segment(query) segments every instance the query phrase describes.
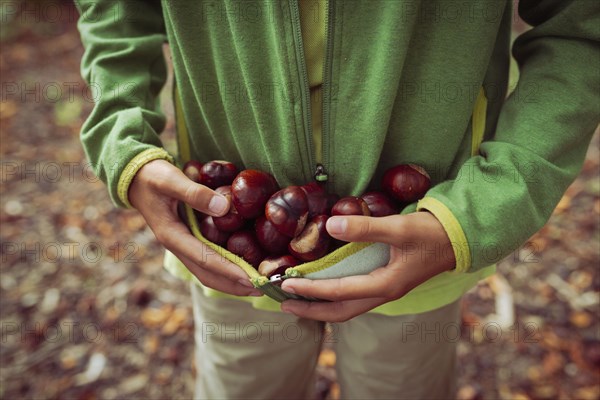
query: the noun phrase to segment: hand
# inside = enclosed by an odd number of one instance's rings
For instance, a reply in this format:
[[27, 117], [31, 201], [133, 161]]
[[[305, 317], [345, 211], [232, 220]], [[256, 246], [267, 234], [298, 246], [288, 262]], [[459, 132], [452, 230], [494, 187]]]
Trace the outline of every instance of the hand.
[[396, 215], [378, 218], [361, 216], [331, 217], [327, 223], [327, 229], [331, 236], [342, 240], [356, 242], [378, 242], [390, 244], [390, 261], [386, 266], [379, 268], [367, 275], [360, 275], [328, 280], [288, 279], [283, 282], [281, 289], [298, 294], [328, 300], [332, 302], [311, 302], [295, 300], [288, 300], [282, 303], [282, 310], [304, 318], [332, 322], [345, 321], [385, 303], [400, 298], [420, 284], [440, 273], [454, 268], [455, 264], [454, 254], [449, 240], [442, 226], [434, 216], [427, 212], [419, 212], [406, 215]]
[[220, 256], [193, 236], [179, 218], [177, 212], [177, 201], [183, 201], [195, 209], [210, 215], [217, 216], [223, 215], [229, 210], [229, 203], [225, 197], [204, 186], [191, 181], [176, 167], [164, 160], [154, 160], [144, 165], [137, 173], [129, 189], [129, 201], [142, 215], [154, 233], [159, 242], [176, 255], [185, 265], [204, 285], [223, 292], [240, 296], [261, 295], [260, 291], [254, 289], [246, 274], [239, 267]]

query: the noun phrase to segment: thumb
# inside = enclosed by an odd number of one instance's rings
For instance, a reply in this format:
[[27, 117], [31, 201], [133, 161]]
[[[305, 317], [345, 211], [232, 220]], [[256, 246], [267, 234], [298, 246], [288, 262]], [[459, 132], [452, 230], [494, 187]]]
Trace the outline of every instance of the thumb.
[[392, 242], [397, 242], [401, 234], [401, 228], [403, 216], [397, 215], [381, 217], [351, 216], [333, 216], [328, 219], [326, 225], [326, 229], [331, 236], [338, 239], [349, 242], [377, 242], [391, 244], [395, 244]]
[[152, 171], [154, 176], [152, 180], [157, 191], [188, 204], [193, 208], [199, 211], [215, 216], [220, 216], [225, 214], [229, 208], [229, 202], [226, 197], [203, 185], [196, 183], [188, 178], [183, 172], [174, 166], [165, 162], [158, 168]]

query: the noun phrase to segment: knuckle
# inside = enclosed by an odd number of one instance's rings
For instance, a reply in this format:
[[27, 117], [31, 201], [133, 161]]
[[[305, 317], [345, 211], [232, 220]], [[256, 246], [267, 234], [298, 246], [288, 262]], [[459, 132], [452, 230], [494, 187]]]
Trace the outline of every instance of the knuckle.
[[369, 236], [372, 232], [372, 227], [371, 222], [368, 217], [367, 218], [361, 219], [361, 221], [359, 231], [359, 235], [362, 236]]
[[405, 294], [403, 288], [396, 286], [392, 286], [387, 289], [384, 293], [384, 298], [388, 301], [396, 300], [397, 299], [401, 297]]
[[168, 248], [169, 247], [170, 235], [167, 234], [164, 230], [160, 229], [161, 230], [155, 230], [154, 233], [157, 240], [166, 247]]
[[335, 299], [340, 299], [344, 294], [344, 287], [339, 280], [336, 280], [335, 284], [334, 285], [331, 289], [331, 296]]
[[204, 259], [201, 257], [194, 257], [193, 261], [198, 268], [205, 270], [207, 269], [208, 264], [205, 259]]
[[191, 205], [195, 208], [199, 208], [203, 211], [205, 211], [207, 207], [206, 193], [205, 188], [201, 185], [193, 183], [186, 188], [184, 196], [185, 202]]
[[172, 180], [169, 175], [160, 170], [156, 171], [153, 171], [153, 173], [149, 179], [149, 184], [153, 187], [160, 192], [166, 192], [170, 188], [172, 184]]

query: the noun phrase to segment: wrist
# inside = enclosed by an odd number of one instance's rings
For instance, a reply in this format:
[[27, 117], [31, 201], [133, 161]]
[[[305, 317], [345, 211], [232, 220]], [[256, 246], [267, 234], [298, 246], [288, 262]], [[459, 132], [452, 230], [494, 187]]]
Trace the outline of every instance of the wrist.
[[117, 193], [122, 203], [129, 208], [133, 207], [133, 204], [129, 201], [130, 189], [133, 183], [139, 175], [139, 172], [150, 163], [157, 162], [164, 163], [170, 166], [172, 166], [173, 159], [170, 154], [161, 148], [150, 148], [138, 154], [132, 159], [128, 163], [123, 170], [119, 178], [117, 189]]
[[438, 219], [432, 213], [425, 211], [405, 215], [408, 228], [407, 231], [410, 232], [408, 242], [413, 244], [419, 246], [419, 256], [421, 261], [428, 264], [439, 273], [451, 270], [455, 268], [456, 264], [455, 256], [451, 241], [445, 229]]

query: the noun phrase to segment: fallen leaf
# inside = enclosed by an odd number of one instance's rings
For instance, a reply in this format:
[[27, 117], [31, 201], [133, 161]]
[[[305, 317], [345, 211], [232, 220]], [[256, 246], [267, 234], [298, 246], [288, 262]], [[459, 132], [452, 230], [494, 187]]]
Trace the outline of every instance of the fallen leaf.
[[569, 320], [575, 327], [580, 328], [586, 328], [590, 326], [592, 322], [592, 318], [590, 314], [588, 312], [584, 311], [572, 311], [569, 316]]
[[465, 385], [460, 388], [457, 392], [456, 398], [459, 400], [479, 400], [483, 399], [480, 387], [472, 385]]
[[522, 392], [516, 392], [512, 394], [511, 399], [512, 400], [531, 400], [531, 397], [530, 397], [526, 394]]
[[574, 398], [581, 400], [598, 400], [600, 397], [600, 385], [595, 385], [593, 386], [585, 387], [577, 389], [574, 394]]
[[148, 382], [148, 375], [145, 373], [141, 373], [124, 379], [119, 385], [119, 395], [127, 394], [131, 394], [136, 392], [144, 388]]
[[543, 371], [546, 376], [551, 376], [562, 370], [565, 361], [563, 356], [557, 351], [552, 351], [544, 357], [542, 363], [542, 367]]
[[149, 336], [145, 338], [143, 346], [146, 353], [151, 354], [149, 355], [155, 354], [158, 349], [160, 342], [160, 340], [158, 336], [154, 334], [150, 334]]
[[107, 363], [107, 360], [105, 355], [101, 353], [93, 353], [89, 360], [85, 371], [75, 376], [76, 384], [79, 385], [83, 385], [91, 383], [95, 381], [99, 378], [103, 371]]
[[329, 395], [331, 400], [339, 400], [340, 398], [340, 387], [338, 383], [336, 382], [334, 382], [331, 386], [330, 392]]
[[17, 113], [18, 109], [17, 103], [12, 100], [7, 100], [5, 101], [0, 102], [0, 119], [6, 119], [11, 117]]
[[325, 348], [321, 352], [318, 359], [318, 364], [325, 367], [334, 367], [336, 363], [336, 354], [330, 349]]
[[530, 366], [527, 370], [527, 376], [530, 381], [535, 382], [540, 380], [543, 376], [543, 372], [539, 366]]
[[163, 335], [169, 336], [173, 334], [183, 327], [191, 313], [188, 309], [180, 308], [176, 308], [170, 315], [163, 327], [161, 331]]
[[152, 329], [161, 327], [163, 324], [169, 317], [172, 311], [172, 305], [164, 305], [160, 308], [147, 308], [141, 312], [140, 318], [143, 324], [147, 327]]

